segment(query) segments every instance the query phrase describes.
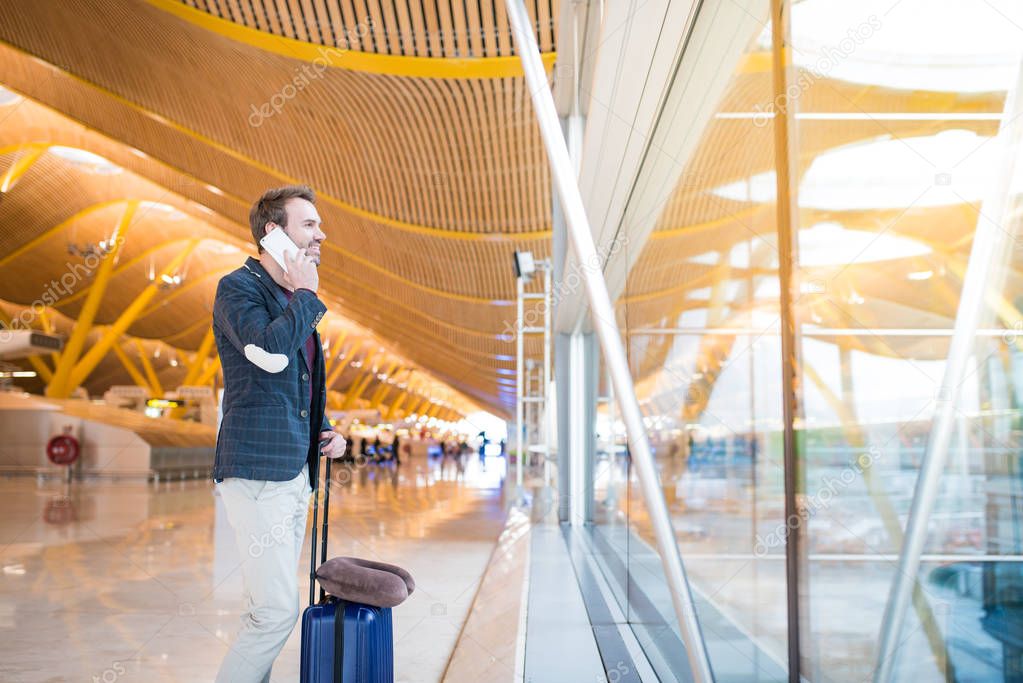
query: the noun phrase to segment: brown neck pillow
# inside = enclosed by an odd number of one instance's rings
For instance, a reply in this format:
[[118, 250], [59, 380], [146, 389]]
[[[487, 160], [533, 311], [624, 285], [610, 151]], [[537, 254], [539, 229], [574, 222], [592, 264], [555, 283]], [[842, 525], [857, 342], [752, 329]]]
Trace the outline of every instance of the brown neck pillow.
[[342, 600], [386, 608], [394, 607], [405, 601], [415, 588], [414, 578], [404, 569], [394, 565], [352, 557], [337, 557], [323, 563], [316, 571], [317, 580], [326, 592]]

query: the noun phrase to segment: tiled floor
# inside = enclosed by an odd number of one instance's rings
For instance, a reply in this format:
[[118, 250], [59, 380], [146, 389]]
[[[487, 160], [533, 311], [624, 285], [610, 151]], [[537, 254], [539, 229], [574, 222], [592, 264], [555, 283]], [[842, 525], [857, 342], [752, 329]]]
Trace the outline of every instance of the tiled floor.
[[[205, 481], [150, 485], [139, 483], [74, 483], [70, 506], [61, 501], [61, 485], [38, 486], [33, 478], [0, 479], [0, 679], [6, 683], [73, 681], [211, 681], [240, 621], [241, 603], [237, 554], [229, 527], [217, 511], [211, 483]], [[342, 486], [332, 489], [330, 554], [363, 556], [401, 565], [413, 572], [418, 590], [394, 612], [396, 680], [419, 683], [439, 680], [505, 520], [501, 483], [505, 461], [492, 458], [484, 471], [475, 458], [468, 458], [463, 468], [448, 460], [443, 466], [417, 459], [399, 468], [369, 466], [355, 470]], [[299, 631], [297, 626], [275, 667], [273, 681], [293, 683], [298, 680]], [[308, 584], [300, 577], [301, 596], [307, 600]]]
[[521, 672], [516, 679], [520, 650], [526, 645], [521, 629], [524, 624], [529, 572], [530, 523], [528, 515], [516, 507], [509, 511], [507, 524], [498, 541], [445, 675], [445, 683], [508, 683], [522, 679]]

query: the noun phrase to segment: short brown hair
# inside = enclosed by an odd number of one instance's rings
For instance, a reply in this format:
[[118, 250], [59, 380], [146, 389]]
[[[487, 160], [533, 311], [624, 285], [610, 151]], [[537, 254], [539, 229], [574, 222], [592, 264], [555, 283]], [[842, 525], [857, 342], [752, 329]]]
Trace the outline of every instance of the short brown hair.
[[284, 227], [286, 226], [287, 216], [285, 205], [288, 200], [297, 197], [315, 204], [315, 195], [312, 189], [305, 185], [290, 185], [268, 190], [253, 204], [249, 214], [250, 225], [253, 237], [259, 251], [263, 251], [259, 244], [260, 240], [265, 236], [265, 228], [267, 223], [272, 222]]

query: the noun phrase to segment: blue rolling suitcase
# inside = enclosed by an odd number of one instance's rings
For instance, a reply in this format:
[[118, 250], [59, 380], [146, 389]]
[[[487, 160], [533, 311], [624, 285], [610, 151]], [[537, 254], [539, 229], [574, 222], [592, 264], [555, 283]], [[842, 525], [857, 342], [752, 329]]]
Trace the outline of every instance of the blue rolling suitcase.
[[[310, 581], [310, 604], [303, 613], [301, 631], [301, 683], [393, 683], [393, 635], [391, 609], [338, 600], [320, 588], [319, 602], [315, 602], [318, 495], [314, 487], [314, 499]], [[326, 561], [331, 459], [326, 459], [323, 525], [322, 534], [321, 563]]]

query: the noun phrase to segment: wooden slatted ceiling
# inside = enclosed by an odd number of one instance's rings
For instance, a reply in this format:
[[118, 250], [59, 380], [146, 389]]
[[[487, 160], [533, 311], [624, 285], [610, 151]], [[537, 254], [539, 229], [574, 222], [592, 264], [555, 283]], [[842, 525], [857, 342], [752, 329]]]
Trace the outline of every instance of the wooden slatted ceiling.
[[[261, 0], [179, 0], [184, 4], [222, 19], [271, 34], [309, 43], [379, 54], [426, 57], [485, 57], [508, 56], [516, 54], [503, 0], [289, 0], [282, 2]], [[534, 24], [541, 52], [554, 51], [554, 26], [558, 12], [558, 2], [554, 0], [526, 0], [526, 8]]]
[[[510, 245], [504, 245], [505, 253], [501, 257], [499, 248], [495, 255], [492, 270], [482, 269], [483, 277], [489, 275], [494, 283], [491, 292], [473, 286], [471, 278], [477, 275], [457, 265], [448, 269], [431, 267], [430, 255], [438, 255], [434, 260], [440, 259], [449, 252], [449, 245], [423, 236], [424, 248], [420, 248], [418, 255], [410, 252], [408, 261], [397, 266], [397, 273], [417, 267], [424, 273], [429, 285], [441, 290], [452, 290], [451, 281], [466, 283], [463, 288], [466, 292], [496, 295], [498, 299], [508, 298], [511, 281], [510, 271], [505, 265], [510, 262]], [[392, 278], [387, 275], [391, 271], [384, 267], [394, 268], [394, 254], [385, 250], [382, 258], [372, 259], [372, 250], [364, 254], [370, 258], [363, 261], [368, 265], [348, 263], [344, 267], [345, 274], [351, 274], [365, 282], [386, 286]], [[422, 335], [414, 331], [409, 332], [407, 323], [405, 335], [396, 339], [407, 339], [402, 343], [419, 354], [412, 357], [419, 361], [429, 363], [434, 356], [422, 348]], [[380, 253], [380, 245], [388, 246], [400, 242], [390, 241], [381, 238], [381, 226], [365, 221], [364, 234], [372, 239], [369, 246], [376, 246], [376, 251]], [[358, 310], [364, 323], [372, 324], [375, 309], [388, 304], [377, 301], [361, 302]], [[504, 312], [490, 315], [494, 322], [490, 328], [493, 332], [501, 331], [507, 318]], [[491, 370], [490, 377], [483, 379], [478, 375], [473, 375], [469, 381], [477, 385], [482, 383], [493, 387], [494, 378]], [[421, 321], [418, 329], [431, 329], [437, 325], [435, 316]], [[329, 227], [332, 241], [352, 244], [353, 240], [339, 235]], [[329, 208], [320, 206], [328, 225], [336, 224], [329, 215]], [[477, 318], [463, 309], [460, 316], [472, 324]], [[452, 358], [446, 365], [453, 375], [460, 372]], [[466, 261], [474, 264], [479, 260], [472, 258], [473, 250], [466, 253]], [[202, 333], [197, 331], [190, 334], [196, 344]], [[458, 344], [459, 339], [445, 339], [445, 345]], [[419, 295], [422, 290], [411, 288], [413, 295]], [[466, 358], [473, 359], [473, 354], [460, 360], [463, 367]], [[542, 247], [534, 249], [538, 254], [543, 255]], [[106, 121], [120, 121], [116, 116]], [[424, 267], [415, 266], [420, 263], [426, 263]], [[501, 353], [500, 348], [490, 353]], [[506, 278], [507, 283], [503, 284], [499, 281]], [[413, 319], [421, 317], [415, 312]], [[476, 309], [485, 307], [473, 305]], [[440, 298], [444, 302], [447, 306], [447, 300]], [[458, 315], [452, 307], [451, 312]], [[402, 289], [396, 284], [395, 289]], [[243, 214], [243, 210], [235, 212]]]
[[[74, 64], [76, 74], [140, 106], [279, 172], [278, 177], [260, 177], [247, 185], [231, 187], [241, 197], [257, 196], [265, 186], [282, 183], [282, 176], [307, 180], [321, 193], [374, 214], [400, 221], [457, 231], [512, 233], [549, 229], [549, 180], [543, 151], [523, 79], [511, 78], [476, 81], [411, 79], [330, 69], [254, 128], [248, 119], [290, 83], [301, 63], [208, 33], [144, 4], [126, 12], [118, 0], [90, 0], [96, 20], [83, 22], [79, 11], [42, 10], [34, 3], [0, 8], [0, 26], [7, 25], [7, 12], [24, 11], [50, 23], [50, 31], [3, 35], [4, 39], [56, 63]], [[115, 103], [107, 103], [89, 119], [118, 127], [110, 133], [182, 168], [208, 174], [176, 141], [122, 129], [135, 123], [118, 118]], [[104, 18], [118, 18], [122, 38], [111, 42]], [[501, 167], [482, 174], [474, 164], [500, 158]], [[195, 48], [201, 40], [203, 59], [182, 58]], [[60, 102], [70, 104], [68, 95], [58, 95]], [[104, 51], [88, 46], [106, 42]], [[74, 42], [61, 37], [74, 32]]]
[[[353, 273], [362, 281], [376, 283], [385, 283], [390, 282], [388, 276], [383, 276], [380, 270], [371, 270], [367, 268], [363, 269], [366, 272], [360, 272], [361, 265], [346, 264], [345, 273]], [[443, 277], [450, 277], [465, 274], [465, 270], [457, 267], [450, 269], [441, 269], [428, 267], [426, 271], [426, 279], [428, 280], [439, 275]], [[504, 257], [495, 257], [494, 267], [490, 277], [498, 278], [498, 274], [506, 272], [505, 265], [509, 258], [509, 254]], [[419, 257], [432, 253], [439, 253], [444, 254], [443, 249], [438, 249], [436, 243], [429, 252], [427, 247], [420, 249]], [[498, 332], [503, 326], [501, 323], [507, 318], [502, 314], [496, 320], [491, 329]], [[369, 264], [374, 264], [377, 269], [381, 267], [379, 263], [375, 263], [370, 260]], [[444, 286], [445, 283], [442, 280], [432, 283]], [[380, 242], [379, 228], [377, 230], [376, 241]], [[383, 263], [390, 265], [389, 261], [384, 258]], [[465, 286], [469, 291], [473, 291], [473, 287]], [[367, 228], [366, 234], [371, 234], [371, 229]], [[352, 241], [341, 237], [341, 240], [347, 242]], [[330, 220], [329, 216], [325, 216], [329, 225]], [[464, 277], [465, 281], [471, 281], [468, 277]], [[331, 231], [332, 236], [338, 233]], [[507, 295], [502, 291], [497, 294], [502, 294]], [[473, 263], [473, 258], [468, 260]], [[482, 291], [485, 295], [488, 291]], [[473, 319], [472, 315], [469, 319]], [[506, 286], [501, 288], [506, 289]]]
[[[464, 273], [466, 282], [492, 282], [493, 285], [475, 293], [481, 301], [477, 304], [460, 299], [450, 299], [458, 303], [488, 309], [490, 300], [485, 295], [500, 296], [505, 293], [497, 290], [505, 288], [499, 282], [505, 279], [506, 263], [510, 257], [503, 246], [496, 243], [473, 246], [458, 244], [454, 259], [445, 251], [434, 261], [427, 261], [420, 257], [432, 247], [431, 238], [414, 235], [406, 242], [394, 243], [400, 248], [388, 253], [401, 255], [401, 260], [398, 264], [385, 260], [381, 263], [370, 262], [366, 265], [360, 262], [345, 260], [338, 264], [345, 274], [355, 275], [358, 281], [372, 283], [376, 286], [384, 286], [393, 281], [386, 266], [408, 274], [428, 285], [441, 286], [453, 276], [463, 273], [463, 268], [459, 262], [476, 266]], [[154, 187], [152, 193], [132, 192], [134, 196], [148, 197], [155, 200], [162, 197], [170, 203], [174, 203], [173, 195]], [[364, 241], [373, 237], [372, 224], [366, 221], [358, 221], [359, 235]], [[13, 118], [17, 118], [21, 111], [33, 116], [39, 111], [49, 111], [35, 105], [29, 104], [22, 107]], [[244, 227], [231, 223], [231, 231], [247, 240], [247, 233]], [[541, 252], [544, 245], [539, 240], [523, 243], [525, 247]], [[117, 155], [111, 154], [111, 144], [101, 146], [92, 145], [92, 151], [105, 152], [112, 157]], [[4, 133], [0, 133], [0, 142], [13, 142], [17, 139]], [[501, 324], [483, 325], [481, 329], [501, 330]], [[16, 124], [4, 129], [8, 134], [16, 128]], [[181, 209], [186, 210], [195, 208], [177, 203]], [[328, 250], [335, 243], [332, 239], [328, 244]], [[132, 159], [139, 159], [134, 155], [127, 155]], [[442, 304], [449, 301], [441, 297]], [[501, 314], [500, 322], [507, 317]], [[28, 139], [34, 139], [36, 135], [30, 135]], [[422, 290], [413, 290], [419, 295]]]

